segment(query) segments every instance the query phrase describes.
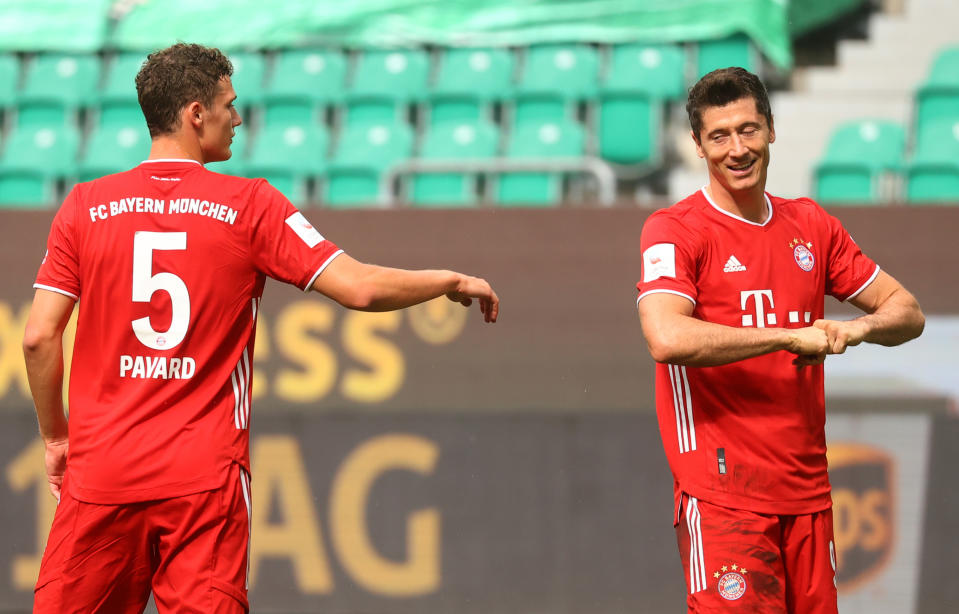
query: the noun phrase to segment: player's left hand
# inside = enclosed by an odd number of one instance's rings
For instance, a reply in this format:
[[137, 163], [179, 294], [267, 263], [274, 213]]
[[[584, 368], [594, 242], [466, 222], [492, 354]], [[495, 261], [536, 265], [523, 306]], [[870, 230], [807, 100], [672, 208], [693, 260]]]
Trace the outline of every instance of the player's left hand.
[[50, 491], [59, 503], [61, 498], [61, 492], [68, 454], [69, 442], [68, 439], [45, 441], [45, 465]]
[[828, 354], [841, 354], [845, 352], [846, 348], [858, 345], [862, 342], [868, 332], [864, 324], [860, 320], [841, 321], [822, 319], [818, 319], [812, 325], [821, 329], [826, 333], [828, 341]]

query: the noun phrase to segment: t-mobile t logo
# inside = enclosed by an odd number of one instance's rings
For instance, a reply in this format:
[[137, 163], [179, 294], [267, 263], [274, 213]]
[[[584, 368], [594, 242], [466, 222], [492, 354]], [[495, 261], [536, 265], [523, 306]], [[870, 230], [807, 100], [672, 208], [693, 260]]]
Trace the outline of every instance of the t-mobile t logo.
[[[747, 311], [747, 307], [752, 297], [754, 304], [755, 322], [755, 326], [759, 328], [764, 328], [767, 324], [775, 327], [777, 323], [776, 314], [771, 311], [775, 306], [773, 298], [772, 290], [757, 290], [741, 291], [741, 307], [744, 312]], [[753, 313], [745, 313], [742, 317], [742, 327], [750, 327], [754, 326], [754, 317]], [[765, 298], [768, 299], [768, 310], [767, 306]]]

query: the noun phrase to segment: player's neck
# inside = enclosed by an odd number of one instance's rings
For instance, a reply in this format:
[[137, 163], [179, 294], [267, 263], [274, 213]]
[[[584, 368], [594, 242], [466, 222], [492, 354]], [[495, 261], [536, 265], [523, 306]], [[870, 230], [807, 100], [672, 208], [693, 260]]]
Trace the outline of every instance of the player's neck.
[[767, 219], [769, 214], [763, 186], [759, 185], [749, 191], [739, 192], [730, 192], [717, 182], [712, 181], [705, 187], [714, 204], [720, 208], [736, 216], [758, 224], [764, 223]]
[[181, 135], [177, 134], [171, 135], [162, 135], [157, 137], [152, 140], [151, 149], [148, 159], [188, 159], [203, 163], [202, 155], [198, 142], [185, 138]]

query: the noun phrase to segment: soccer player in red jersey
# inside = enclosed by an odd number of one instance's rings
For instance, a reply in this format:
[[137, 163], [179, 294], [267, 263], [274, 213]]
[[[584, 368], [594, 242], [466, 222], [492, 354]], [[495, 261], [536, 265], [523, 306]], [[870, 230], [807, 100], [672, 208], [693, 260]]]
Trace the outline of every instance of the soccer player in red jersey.
[[[265, 181], [208, 172], [202, 164], [229, 159], [231, 140], [241, 120], [235, 108], [231, 63], [216, 49], [179, 43], [150, 55], [136, 78], [137, 93], [153, 141], [149, 159], [133, 169], [74, 186], [54, 219], [24, 339], [24, 352], [42, 438], [46, 445], [46, 468], [51, 490], [59, 501], [35, 592], [35, 613], [141, 613], [152, 590], [159, 612], [248, 612], [247, 588], [250, 495], [249, 438], [251, 370], [258, 307], [266, 276], [323, 294], [348, 308], [373, 311], [401, 309], [442, 295], [468, 306], [476, 298], [486, 322], [497, 321], [498, 297], [485, 280], [450, 271], [393, 269], [357, 262], [324, 237], [291, 203]], [[76, 302], [79, 309], [67, 421], [62, 407], [62, 333]]]
[[[862, 342], [897, 345], [919, 336], [925, 321], [915, 297], [862, 253], [838, 220], [809, 199], [780, 199], [765, 193], [766, 174], [775, 133], [766, 89], [758, 78], [739, 67], [707, 73], [690, 91], [687, 106], [693, 140], [708, 169], [708, 183], [700, 191], [648, 218], [641, 235], [642, 277], [638, 284], [638, 310], [649, 351], [656, 362], [656, 405], [661, 436], [674, 479], [675, 524], [688, 586], [688, 612], [823, 613], [837, 612], [831, 500], [826, 458], [823, 362], [827, 354], [837, 354]], [[848, 321], [823, 320], [825, 294], [855, 305], [866, 314]]]

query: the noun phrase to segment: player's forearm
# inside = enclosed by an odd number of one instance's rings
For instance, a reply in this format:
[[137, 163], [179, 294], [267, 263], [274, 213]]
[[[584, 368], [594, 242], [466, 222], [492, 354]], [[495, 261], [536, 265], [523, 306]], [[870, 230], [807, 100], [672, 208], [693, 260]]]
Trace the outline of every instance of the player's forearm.
[[703, 321], [689, 316], [675, 315], [657, 322], [648, 324], [644, 322], [644, 331], [651, 354], [657, 362], [689, 366], [718, 366], [782, 350], [798, 349], [799, 343], [796, 337], [799, 329], [763, 328], [737, 328]]
[[360, 282], [357, 303], [353, 308], [368, 311], [386, 311], [404, 308], [421, 303], [457, 290], [462, 276], [451, 271], [439, 270], [421, 270], [415, 271], [374, 266]]
[[865, 333], [862, 340], [871, 343], [887, 346], [896, 346], [919, 336], [924, 329], [925, 319], [918, 302], [912, 294], [903, 288], [899, 288], [892, 294], [872, 313], [857, 318], [853, 321], [865, 327]]
[[66, 440], [68, 435], [67, 421], [63, 409], [62, 394], [63, 372], [62, 340], [59, 336], [39, 338], [28, 336], [24, 342], [24, 353], [28, 378], [36, 410], [41, 437], [47, 442]]

